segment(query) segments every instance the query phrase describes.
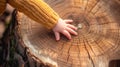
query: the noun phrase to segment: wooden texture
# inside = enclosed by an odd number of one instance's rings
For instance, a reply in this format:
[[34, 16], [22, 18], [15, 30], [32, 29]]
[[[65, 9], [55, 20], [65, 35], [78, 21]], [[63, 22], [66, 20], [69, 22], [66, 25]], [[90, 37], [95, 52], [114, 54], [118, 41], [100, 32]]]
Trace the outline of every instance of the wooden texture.
[[19, 24], [19, 31], [24, 44], [24, 46], [28, 48], [28, 51], [32, 57], [38, 61], [40, 60], [41, 61], [44, 63], [49, 65], [50, 64], [56, 67], [108, 67], [111, 60], [120, 59], [120, 20], [119, 22], [120, 16], [120, 5], [119, 0], [45, 0], [62, 18], [67, 19], [73, 19], [74, 21], [73, 25], [78, 26], [78, 24], [82, 24], [82, 28], [78, 29], [78, 36], [72, 36], [72, 40], [68, 40], [63, 36], [62, 36], [60, 41], [57, 42], [55, 39], [54, 34], [50, 31], [46, 29], [39, 24], [33, 21], [23, 14], [21, 13], [20, 12], [18, 16]]

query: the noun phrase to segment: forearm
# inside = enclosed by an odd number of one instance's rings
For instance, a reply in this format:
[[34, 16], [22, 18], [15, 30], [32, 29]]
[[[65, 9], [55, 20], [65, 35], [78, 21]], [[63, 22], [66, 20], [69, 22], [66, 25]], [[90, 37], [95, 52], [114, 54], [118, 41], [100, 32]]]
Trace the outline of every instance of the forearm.
[[53, 28], [56, 24], [59, 18], [59, 17], [56, 12], [53, 11], [55, 10], [51, 10], [53, 9], [49, 7], [46, 3], [41, 0], [9, 0], [8, 3], [17, 9], [25, 14], [29, 17], [37, 22], [41, 23], [43, 25], [47, 28], [49, 29]]

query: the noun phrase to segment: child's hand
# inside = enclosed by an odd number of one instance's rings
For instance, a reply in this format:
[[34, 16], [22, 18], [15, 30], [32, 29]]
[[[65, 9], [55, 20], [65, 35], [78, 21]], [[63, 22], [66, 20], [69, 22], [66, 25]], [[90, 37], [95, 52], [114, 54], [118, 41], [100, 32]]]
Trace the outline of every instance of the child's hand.
[[76, 35], [77, 35], [77, 32], [74, 30], [77, 30], [77, 28], [69, 23], [73, 22], [73, 20], [67, 20], [59, 19], [57, 24], [56, 25], [53, 29], [54, 35], [55, 33], [56, 40], [60, 40], [60, 33], [61, 33], [67, 37], [69, 39], [71, 39], [71, 34]]

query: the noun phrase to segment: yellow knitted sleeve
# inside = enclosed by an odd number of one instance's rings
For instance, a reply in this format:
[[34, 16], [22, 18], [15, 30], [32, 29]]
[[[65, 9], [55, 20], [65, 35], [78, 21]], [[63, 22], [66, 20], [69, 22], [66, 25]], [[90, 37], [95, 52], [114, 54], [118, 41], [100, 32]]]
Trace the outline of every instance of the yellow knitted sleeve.
[[53, 28], [56, 24], [59, 18], [59, 16], [53, 9], [48, 6], [50, 5], [48, 5], [42, 0], [8, 0], [8, 3], [14, 7], [18, 10], [22, 12], [32, 19], [39, 23], [40, 23], [45, 26], [45, 27], [49, 29]]
[[6, 0], [0, 0], [0, 15], [3, 13], [6, 7]]

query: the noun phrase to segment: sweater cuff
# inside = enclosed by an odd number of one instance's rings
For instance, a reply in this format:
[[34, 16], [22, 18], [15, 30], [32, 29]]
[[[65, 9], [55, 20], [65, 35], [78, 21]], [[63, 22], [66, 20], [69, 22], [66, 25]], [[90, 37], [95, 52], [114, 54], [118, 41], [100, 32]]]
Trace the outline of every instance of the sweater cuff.
[[43, 24], [47, 29], [53, 29], [56, 25], [57, 24], [60, 17], [58, 16], [54, 16], [56, 17], [50, 18], [50, 22], [49, 20], [45, 25]]

